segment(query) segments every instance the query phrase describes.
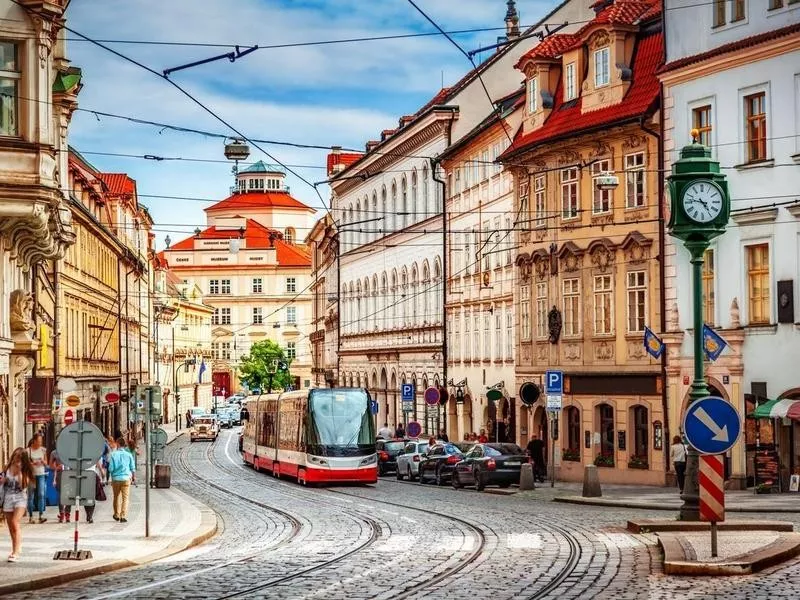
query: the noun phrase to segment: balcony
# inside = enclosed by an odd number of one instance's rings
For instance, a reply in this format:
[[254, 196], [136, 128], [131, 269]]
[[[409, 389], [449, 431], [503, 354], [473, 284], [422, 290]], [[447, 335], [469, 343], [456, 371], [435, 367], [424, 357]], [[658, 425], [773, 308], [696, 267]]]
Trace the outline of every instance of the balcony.
[[387, 350], [405, 348], [413, 348], [427, 345], [440, 347], [442, 343], [442, 329], [440, 325], [426, 325], [386, 331], [375, 331], [341, 334], [341, 350], [345, 351], [364, 350]]

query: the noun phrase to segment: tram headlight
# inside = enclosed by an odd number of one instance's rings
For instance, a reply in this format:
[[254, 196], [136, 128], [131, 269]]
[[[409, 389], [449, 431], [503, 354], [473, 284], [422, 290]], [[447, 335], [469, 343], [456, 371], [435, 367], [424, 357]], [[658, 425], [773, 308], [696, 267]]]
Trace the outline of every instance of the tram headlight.
[[360, 466], [364, 466], [372, 464], [377, 463], [377, 455], [373, 454], [361, 460], [360, 465]]
[[327, 465], [328, 463], [325, 459], [313, 456], [311, 456], [310, 459], [311, 462], [314, 463], [321, 465]]

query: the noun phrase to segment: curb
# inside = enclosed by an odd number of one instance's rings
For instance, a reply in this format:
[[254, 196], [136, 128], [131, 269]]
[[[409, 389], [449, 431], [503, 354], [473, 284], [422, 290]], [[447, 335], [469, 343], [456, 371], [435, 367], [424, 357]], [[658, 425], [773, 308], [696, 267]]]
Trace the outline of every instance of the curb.
[[184, 434], [185, 430], [181, 430], [171, 439], [168, 442], [167, 440], [167, 445], [171, 444], [173, 442]]
[[5, 584], [0, 584], [0, 596], [20, 592], [37, 590], [123, 569], [139, 566], [159, 560], [199, 545], [216, 535], [219, 525], [217, 517], [213, 510], [177, 489], [172, 490], [185, 498], [184, 500], [196, 506], [201, 512], [200, 524], [194, 531], [175, 539], [165, 548], [134, 560], [126, 559], [109, 559], [92, 565], [82, 569], [50, 575], [36, 579]]
[[[601, 499], [594, 499], [570, 496], [557, 497], [552, 499], [553, 502], [557, 502], [580, 505], [607, 507], [616, 507], [647, 510], [676, 511], [680, 509], [679, 505], [673, 506], [658, 504], [629, 501], [620, 501]], [[800, 508], [794, 509], [779, 507], [770, 508], [740, 507], [725, 506], [725, 512], [750, 513], [762, 513], [795, 514], [800, 513]]]

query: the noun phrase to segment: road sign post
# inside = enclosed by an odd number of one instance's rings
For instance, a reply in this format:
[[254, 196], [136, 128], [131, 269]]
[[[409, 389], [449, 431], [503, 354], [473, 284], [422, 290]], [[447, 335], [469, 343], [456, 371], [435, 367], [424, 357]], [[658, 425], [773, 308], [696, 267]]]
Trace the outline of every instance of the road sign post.
[[145, 538], [149, 537], [150, 502], [151, 470], [150, 459], [151, 461], [150, 436], [149, 432], [151, 425], [151, 408], [153, 391], [152, 387], [147, 387], [145, 402], [145, 425], [144, 429], [145, 437], [146, 466], [145, 480], [146, 484], [145, 489]]
[[407, 429], [407, 433], [410, 438], [416, 438], [420, 435], [422, 431], [422, 427], [419, 422], [413, 421], [408, 423]]
[[699, 486], [699, 497], [700, 517], [701, 521], [709, 521], [711, 525], [711, 551], [712, 557], [717, 557], [717, 523], [725, 520], [724, 473], [724, 461], [722, 455], [704, 455], [700, 457], [698, 482]]
[[406, 415], [414, 411], [414, 384], [408, 383], [401, 384], [401, 392], [402, 412]]

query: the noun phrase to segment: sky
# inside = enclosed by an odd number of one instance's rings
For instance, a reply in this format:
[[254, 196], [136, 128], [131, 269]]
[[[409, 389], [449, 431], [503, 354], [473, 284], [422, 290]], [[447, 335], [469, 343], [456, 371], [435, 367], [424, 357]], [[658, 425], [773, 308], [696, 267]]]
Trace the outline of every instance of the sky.
[[[456, 83], [471, 66], [465, 57], [443, 36], [436, 36], [274, 49], [262, 48], [232, 63], [226, 59], [170, 74], [170, 78], [249, 138], [361, 149], [369, 139], [379, 139], [380, 131], [396, 127], [399, 116], [414, 113], [442, 87]], [[94, 40], [116, 40], [105, 45], [160, 73], [165, 69], [229, 52], [235, 44], [243, 47], [428, 32], [436, 30], [405, 0], [83, 0], [69, 4], [67, 26]], [[81, 111], [74, 114], [68, 141], [102, 172], [125, 172], [137, 181], [140, 202], [148, 207], [154, 219], [157, 246], [162, 249], [167, 234], [175, 241], [206, 222], [203, 209], [226, 197], [233, 180], [230, 164], [224, 159], [224, 139], [178, 132]], [[80, 108], [198, 129], [233, 136], [232, 132], [162, 78], [68, 32], [68, 58], [83, 71], [83, 88], [79, 96]], [[446, 31], [504, 26], [506, 0], [415, 0]], [[325, 180], [325, 150], [258, 144], [311, 184]], [[554, 0], [516, 0], [522, 26], [533, 24], [558, 3]], [[322, 212], [320, 200], [313, 188], [291, 173], [286, 180], [293, 196]], [[453, 35], [459, 45], [468, 50], [495, 43], [502, 30]], [[123, 43], [119, 40], [222, 44], [226, 47]], [[198, 160], [149, 160], [104, 155], [108, 153]], [[271, 159], [251, 145], [250, 161]], [[318, 188], [326, 204], [329, 192], [324, 184]]]

